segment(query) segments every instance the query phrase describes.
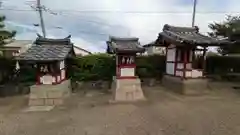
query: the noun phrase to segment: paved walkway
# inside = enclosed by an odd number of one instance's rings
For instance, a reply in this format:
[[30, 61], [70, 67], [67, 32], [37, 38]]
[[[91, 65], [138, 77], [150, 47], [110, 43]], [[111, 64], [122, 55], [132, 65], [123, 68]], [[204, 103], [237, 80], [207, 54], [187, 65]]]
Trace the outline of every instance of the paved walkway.
[[17, 97], [0, 100], [0, 135], [240, 135], [240, 93], [234, 91], [220, 90], [215, 92], [211, 92], [209, 95], [197, 97], [188, 97], [179, 95], [161, 90], [163, 88], [146, 89], [146, 94], [149, 100], [147, 102], [143, 102], [131, 104], [107, 104], [110, 95], [95, 95], [92, 97], [84, 97], [78, 94], [72, 96], [71, 100], [64, 106], [56, 108], [49, 112], [22, 112], [25, 106], [26, 101], [26, 97]]

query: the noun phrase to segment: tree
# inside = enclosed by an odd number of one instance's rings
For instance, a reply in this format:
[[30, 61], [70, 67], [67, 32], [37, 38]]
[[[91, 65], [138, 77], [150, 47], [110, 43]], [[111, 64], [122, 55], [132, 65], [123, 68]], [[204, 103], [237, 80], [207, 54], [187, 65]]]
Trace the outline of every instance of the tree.
[[0, 46], [4, 44], [5, 44], [5, 40], [8, 39], [10, 39], [14, 37], [16, 33], [16, 31], [9, 31], [5, 29], [4, 20], [5, 22], [6, 17], [4, 16], [0, 16]]
[[212, 56], [216, 56], [220, 55], [216, 52], [210, 51], [206, 53], [206, 55], [207, 57]]
[[[209, 35], [212, 37], [220, 37], [227, 38], [232, 41], [240, 40], [240, 16], [234, 16], [228, 15], [224, 21], [219, 23], [216, 22], [209, 24], [209, 28], [214, 32], [210, 32]], [[240, 53], [240, 45], [234, 44], [235, 45], [220, 47], [218, 48], [218, 52], [223, 55], [233, 53]]]

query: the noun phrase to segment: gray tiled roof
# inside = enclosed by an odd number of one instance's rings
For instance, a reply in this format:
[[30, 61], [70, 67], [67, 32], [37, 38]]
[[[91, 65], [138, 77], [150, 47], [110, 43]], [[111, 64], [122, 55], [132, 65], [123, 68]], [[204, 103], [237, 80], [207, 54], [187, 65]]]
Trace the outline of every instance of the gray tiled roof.
[[71, 50], [72, 50], [72, 46], [70, 45], [34, 45], [24, 53], [23, 53], [19, 56], [15, 58], [18, 60], [23, 60], [40, 61], [46, 61], [61, 60], [66, 58]]
[[59, 39], [52, 39], [40, 37], [38, 37], [35, 42], [35, 44], [42, 44], [40, 45], [49, 44], [64, 45], [71, 44], [71, 42], [69, 38]]
[[227, 40], [222, 40], [215, 38], [210, 37], [203, 35], [198, 32], [199, 31], [198, 27], [176, 27], [168, 25], [165, 25], [161, 34], [160, 32], [160, 36], [164, 37], [164, 38], [172, 41], [181, 43], [186, 44], [198, 45], [203, 46], [215, 46], [228, 45], [232, 43]]
[[139, 42], [138, 39], [139, 38], [124, 38], [114, 37], [110, 37], [110, 41], [107, 41], [108, 47], [109, 47], [113, 50], [115, 51], [113, 52], [143, 52], [144, 50], [145, 49], [141, 47]]

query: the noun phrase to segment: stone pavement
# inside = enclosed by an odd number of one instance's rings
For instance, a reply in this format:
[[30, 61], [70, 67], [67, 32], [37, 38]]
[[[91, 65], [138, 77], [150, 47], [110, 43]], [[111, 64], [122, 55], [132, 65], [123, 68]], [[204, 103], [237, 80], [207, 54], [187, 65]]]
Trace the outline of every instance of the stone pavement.
[[145, 88], [146, 96], [149, 100], [145, 102], [141, 102], [132, 104], [108, 104], [107, 102], [111, 95], [104, 95], [100, 94], [86, 97], [76, 93], [64, 106], [57, 107], [49, 112], [22, 112], [25, 103], [26, 97], [15, 97], [7, 99], [1, 99], [0, 102], [5, 101], [6, 105], [0, 104], [0, 135], [240, 135], [240, 93], [232, 90], [223, 90], [215, 92], [212, 92], [208, 95], [196, 97], [181, 96], [173, 93], [167, 92], [161, 88]]

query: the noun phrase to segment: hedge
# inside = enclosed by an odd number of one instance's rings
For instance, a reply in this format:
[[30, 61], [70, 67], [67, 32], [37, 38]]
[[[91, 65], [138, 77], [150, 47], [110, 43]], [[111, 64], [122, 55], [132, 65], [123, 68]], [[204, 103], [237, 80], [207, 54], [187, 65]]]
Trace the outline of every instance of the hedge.
[[[84, 81], [105, 80], [112, 80], [112, 77], [115, 76], [115, 56], [107, 54], [94, 54], [92, 55], [82, 56], [67, 60], [68, 70], [68, 77], [75, 81]], [[165, 71], [165, 61], [166, 57], [159, 55], [154, 55], [150, 56], [137, 56], [136, 61], [137, 67], [136, 71], [137, 75], [141, 78], [152, 78], [161, 79], [163, 74]], [[240, 57], [220, 56], [208, 56], [206, 63], [206, 72], [209, 74], [222, 74], [230, 72], [232, 68], [234, 72], [240, 73]], [[21, 66], [18, 81], [21, 82], [36, 82], [36, 69], [32, 68], [32, 65]], [[1, 66], [0, 65], [0, 70], [6, 72], [10, 73], [15, 65], [15, 62], [12, 60], [0, 58], [0, 62]]]
[[138, 56], [136, 59], [137, 68], [136, 72], [139, 77], [142, 78], [154, 78], [161, 79], [163, 74], [165, 71], [165, 56], [159, 55], [152, 55], [150, 56]]
[[223, 74], [231, 72], [231, 71], [234, 72], [240, 73], [240, 57], [236, 56], [209, 56], [211, 57], [207, 57], [206, 66], [206, 72], [209, 74]]
[[0, 83], [4, 83], [4, 82], [8, 81], [13, 74], [14, 72], [13, 73], [15, 66], [15, 62], [14, 60], [2, 57], [0, 57]]
[[[71, 65], [69, 75], [72, 79], [73, 80], [77, 81], [102, 80], [112, 80], [112, 78], [115, 74], [116, 69], [115, 56], [107, 54], [92, 54], [94, 55], [89, 55], [75, 58], [69, 64]], [[161, 78], [162, 75], [165, 70], [165, 56], [153, 55], [155, 56], [138, 56], [136, 59], [137, 69], [136, 74], [141, 78]]]
[[94, 55], [89, 55], [85, 56], [77, 57], [71, 60], [70, 63], [67, 63], [71, 66], [68, 70], [69, 72], [69, 76], [72, 80], [76, 80], [80, 81], [85, 80], [83, 81], [96, 80], [109, 80], [112, 78], [112, 74], [115, 73], [115, 61], [114, 57], [106, 54], [92, 54]]

